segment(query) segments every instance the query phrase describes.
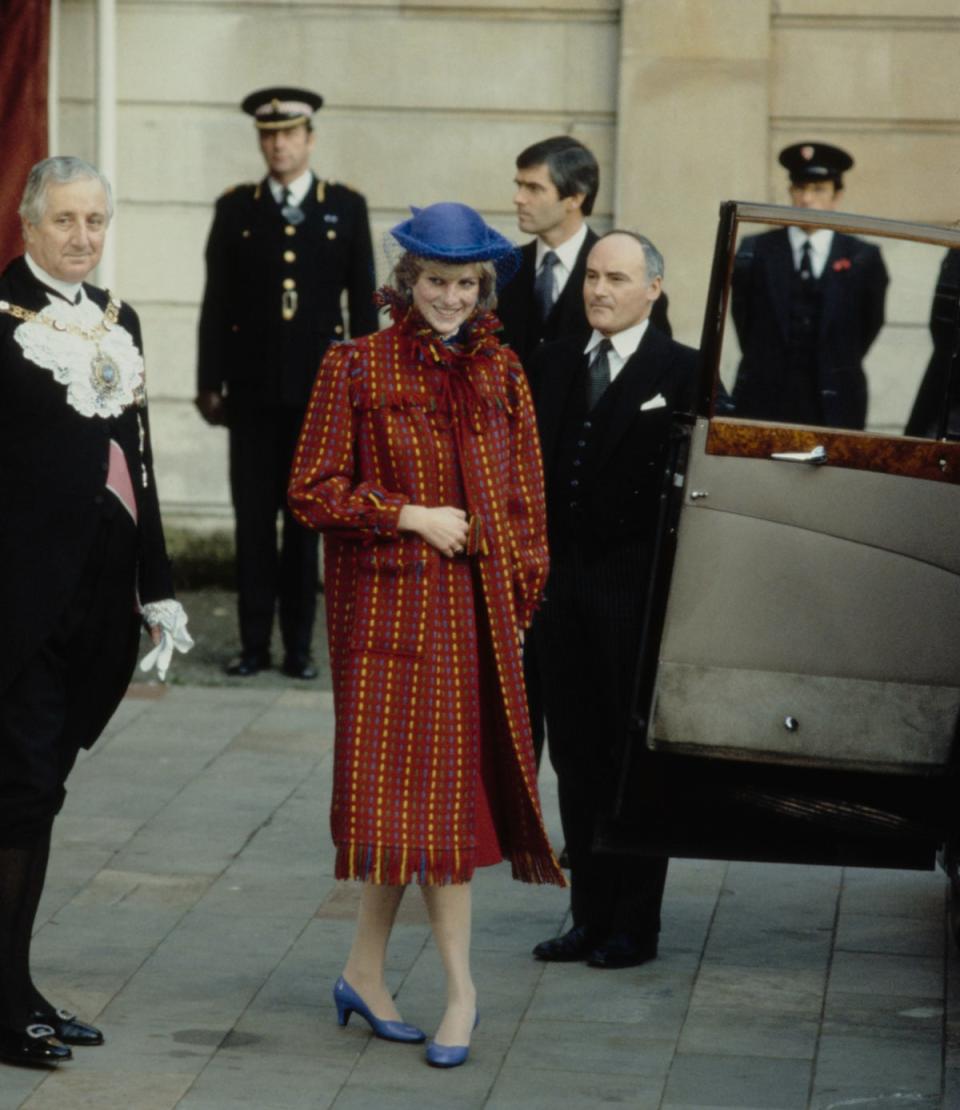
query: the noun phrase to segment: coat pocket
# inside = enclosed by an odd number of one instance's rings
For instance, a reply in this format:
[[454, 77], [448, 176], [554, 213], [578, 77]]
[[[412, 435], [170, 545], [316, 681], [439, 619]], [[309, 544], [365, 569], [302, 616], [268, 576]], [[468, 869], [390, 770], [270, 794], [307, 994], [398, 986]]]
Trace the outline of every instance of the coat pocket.
[[406, 543], [383, 545], [374, 545], [364, 550], [358, 561], [350, 651], [421, 657], [425, 649], [430, 591], [429, 563], [426, 552], [420, 551], [414, 556]]

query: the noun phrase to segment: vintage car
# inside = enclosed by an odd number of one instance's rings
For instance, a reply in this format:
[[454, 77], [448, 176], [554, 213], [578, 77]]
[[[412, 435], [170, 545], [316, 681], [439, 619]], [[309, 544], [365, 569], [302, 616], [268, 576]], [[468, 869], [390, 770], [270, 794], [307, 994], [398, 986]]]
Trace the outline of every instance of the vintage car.
[[[651, 584], [633, 705], [631, 732], [621, 757], [618, 793], [598, 831], [597, 846], [690, 857], [932, 869], [939, 859], [951, 881], [954, 933], [960, 940], [960, 798], [956, 755], [960, 702], [960, 404], [960, 359], [960, 231], [838, 213], [803, 211], [803, 226], [828, 228], [875, 244], [889, 278], [884, 315], [863, 327], [876, 333], [864, 361], [867, 390], [865, 427], [833, 426], [805, 410], [795, 422], [781, 404], [751, 402], [749, 419], [736, 407], [748, 354], [742, 350], [742, 287], [760, 236], [799, 223], [798, 209], [728, 201], [722, 207], [702, 339], [702, 376], [696, 412], [680, 423], [664, 478], [656, 570]], [[850, 252], [829, 259], [820, 283], [857, 279], [861, 257]], [[821, 387], [829, 392], [838, 382], [823, 373], [833, 353], [819, 349]], [[771, 328], [792, 326], [788, 320], [767, 320]]]

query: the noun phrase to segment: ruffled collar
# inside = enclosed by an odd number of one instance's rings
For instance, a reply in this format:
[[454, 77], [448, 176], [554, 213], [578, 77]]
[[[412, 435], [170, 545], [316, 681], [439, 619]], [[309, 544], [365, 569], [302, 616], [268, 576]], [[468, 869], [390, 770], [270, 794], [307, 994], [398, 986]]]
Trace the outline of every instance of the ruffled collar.
[[498, 345], [498, 333], [502, 326], [495, 313], [479, 310], [467, 319], [453, 338], [447, 341], [435, 331], [413, 304], [407, 301], [401, 293], [387, 285], [375, 293], [375, 304], [388, 309], [393, 323], [411, 343], [418, 360], [449, 369], [466, 371], [476, 359], [492, 354]]
[[443, 371], [438, 380], [440, 392], [439, 407], [451, 421], [459, 438], [462, 433], [460, 422], [462, 418], [475, 433], [481, 433], [486, 428], [488, 407], [496, 401], [488, 375], [483, 372], [494, 360], [499, 345], [496, 333], [502, 326], [493, 312], [477, 310], [462, 326], [454, 339], [445, 341], [427, 322], [417, 308], [394, 289], [384, 286], [375, 296], [376, 305], [388, 308], [394, 325], [402, 335], [413, 363]]

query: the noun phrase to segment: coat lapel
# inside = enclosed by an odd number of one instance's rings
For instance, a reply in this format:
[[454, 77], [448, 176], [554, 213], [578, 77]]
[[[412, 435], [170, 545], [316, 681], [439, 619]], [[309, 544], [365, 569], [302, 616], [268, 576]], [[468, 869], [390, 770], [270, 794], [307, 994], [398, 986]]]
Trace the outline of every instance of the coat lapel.
[[[50, 302], [50, 296], [58, 297], [60, 295], [54, 290], [49, 288], [37, 279], [27, 265], [25, 259], [22, 255], [11, 263], [6, 272], [6, 276], [10, 279], [13, 289], [13, 301], [21, 307], [33, 311], [42, 311]], [[84, 288], [89, 292], [91, 288], [84, 283]]]
[[583, 288], [587, 257], [598, 236], [588, 227], [586, 236], [575, 261], [574, 266], [560, 295], [552, 307], [545, 323], [545, 331], [550, 334], [561, 336], [565, 330], [560, 323], [573, 311], [581, 308], [583, 300]]
[[794, 272], [793, 254], [785, 227], [766, 238], [770, 248], [770, 255], [768, 267], [770, 280], [770, 291], [777, 323], [784, 338], [789, 337], [791, 288]]
[[521, 248], [521, 262], [516, 276], [513, 280], [517, 283], [517, 289], [522, 293], [523, 305], [525, 313], [533, 304], [533, 289], [535, 277], [536, 239]]
[[270, 184], [269, 177], [265, 177], [258, 185], [253, 198], [258, 219], [266, 223], [285, 223], [280, 207], [274, 199]]
[[[594, 470], [598, 471], [605, 463], [634, 422], [642, 404], [656, 396], [668, 372], [670, 363], [668, 350], [669, 340], [653, 326], [648, 326], [639, 346], [620, 372], [619, 391], [608, 422], [602, 445], [595, 458]], [[672, 402], [672, 396], [667, 396], [668, 407]]]
[[318, 197], [318, 180], [315, 174], [311, 172], [311, 179], [310, 186], [307, 191], [300, 206], [305, 218], [309, 215], [311, 211], [322, 203]]
[[843, 299], [843, 283], [850, 280], [849, 275], [841, 270], [835, 269], [835, 263], [842, 259], [850, 260], [853, 252], [850, 248], [854, 245], [850, 237], [840, 233], [834, 233], [825, 266], [821, 278], [821, 289], [822, 299], [819, 323], [819, 334], [821, 338], [825, 335], [832, 318], [836, 313]]
[[537, 399], [537, 411], [540, 430], [542, 451], [545, 469], [550, 466], [556, 448], [565, 409], [571, 388], [576, 380], [583, 361], [583, 355], [578, 343], [570, 342], [564, 345], [562, 357], [543, 371]]

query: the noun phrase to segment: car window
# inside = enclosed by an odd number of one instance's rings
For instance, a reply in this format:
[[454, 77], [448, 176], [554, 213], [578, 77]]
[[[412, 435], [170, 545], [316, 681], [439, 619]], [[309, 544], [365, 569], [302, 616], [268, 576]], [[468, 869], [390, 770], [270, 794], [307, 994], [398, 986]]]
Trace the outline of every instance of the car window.
[[[960, 250], [910, 239], [852, 232], [809, 222], [807, 232], [766, 222], [736, 224], [735, 253], [727, 272], [725, 324], [718, 356], [718, 373], [737, 419], [862, 431], [881, 436], [960, 437], [960, 382], [951, 385], [950, 378], [957, 332], [960, 285]], [[716, 412], [731, 408], [722, 390]]]

